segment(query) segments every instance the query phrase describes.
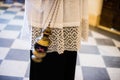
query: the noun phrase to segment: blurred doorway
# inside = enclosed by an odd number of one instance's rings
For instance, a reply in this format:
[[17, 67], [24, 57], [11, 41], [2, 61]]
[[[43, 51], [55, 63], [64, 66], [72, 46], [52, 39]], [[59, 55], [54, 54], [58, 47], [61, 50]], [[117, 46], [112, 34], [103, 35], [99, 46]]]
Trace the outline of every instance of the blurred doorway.
[[120, 31], [120, 0], [103, 0], [103, 6], [101, 15], [100, 24], [100, 25], [104, 26], [108, 28], [112, 28], [116, 30]]

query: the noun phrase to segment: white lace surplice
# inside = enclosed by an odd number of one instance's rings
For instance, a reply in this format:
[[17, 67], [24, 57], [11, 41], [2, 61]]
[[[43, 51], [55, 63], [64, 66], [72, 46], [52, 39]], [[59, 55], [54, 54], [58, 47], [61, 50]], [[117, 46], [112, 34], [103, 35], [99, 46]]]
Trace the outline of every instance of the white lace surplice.
[[[64, 50], [74, 51], [78, 51], [80, 48], [80, 44], [81, 40], [87, 40], [88, 34], [88, 0], [59, 0], [59, 6], [54, 13], [53, 19], [50, 26], [52, 29], [52, 35], [50, 35], [50, 39], [52, 42], [50, 46], [49, 47], [48, 51], [53, 52], [51, 51], [56, 51], [60, 54], [64, 52]], [[25, 5], [25, 12], [24, 21], [24, 25], [21, 37], [29, 39], [29, 41], [32, 41], [32, 44], [30, 45], [34, 44], [36, 37], [40, 36], [41, 34], [42, 29], [46, 27], [48, 25], [50, 18], [51, 15], [52, 17], [52, 11], [50, 15], [50, 12], [52, 5], [56, 0], [26, 0]], [[54, 9], [51, 10], [54, 11]], [[48, 16], [49, 14], [49, 18]], [[56, 14], [58, 15], [55, 15]]]

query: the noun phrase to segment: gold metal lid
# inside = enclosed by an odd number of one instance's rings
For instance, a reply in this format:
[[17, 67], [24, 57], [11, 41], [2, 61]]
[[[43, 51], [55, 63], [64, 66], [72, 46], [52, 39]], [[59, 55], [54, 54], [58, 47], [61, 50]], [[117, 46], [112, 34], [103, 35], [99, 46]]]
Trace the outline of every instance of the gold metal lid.
[[50, 35], [51, 35], [51, 29], [52, 28], [48, 27], [43, 31], [43, 34]]
[[45, 39], [43, 38], [39, 40], [36, 42], [42, 46], [48, 47], [50, 44], [50, 40], [49, 39]]

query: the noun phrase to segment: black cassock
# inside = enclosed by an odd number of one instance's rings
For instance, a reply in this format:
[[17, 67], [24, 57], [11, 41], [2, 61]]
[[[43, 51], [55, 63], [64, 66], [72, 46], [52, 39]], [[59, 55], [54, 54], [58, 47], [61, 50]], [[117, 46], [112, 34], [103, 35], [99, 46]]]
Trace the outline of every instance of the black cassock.
[[[76, 61], [77, 53], [76, 51], [64, 51], [64, 53], [63, 54], [59, 54], [56, 52], [49, 53], [45, 56], [47, 57], [44, 57], [42, 62], [41, 63], [37, 63], [33, 61], [32, 60], [32, 59], [29, 60], [31, 60], [30, 62], [30, 80], [74, 80], [75, 72]], [[31, 58], [32, 53], [32, 51], [29, 52], [31, 53], [30, 58]]]

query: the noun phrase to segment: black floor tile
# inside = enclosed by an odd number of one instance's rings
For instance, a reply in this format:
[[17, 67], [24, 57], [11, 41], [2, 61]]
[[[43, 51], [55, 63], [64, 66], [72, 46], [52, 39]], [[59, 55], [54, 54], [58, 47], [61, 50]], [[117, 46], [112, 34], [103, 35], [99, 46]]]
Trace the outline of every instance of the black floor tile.
[[22, 21], [24, 17], [22, 16], [15, 16], [14, 19], [22, 19]]
[[23, 9], [22, 7], [21, 11], [25, 11], [24, 7]]
[[0, 47], [11, 47], [12, 43], [13, 45], [14, 39], [12, 39], [0, 38]]
[[109, 76], [108, 75], [107, 70], [105, 68], [101, 68], [89, 67], [82, 67], [83, 76], [83, 80], [110, 80]]
[[116, 68], [120, 68], [120, 57], [115, 57], [107, 56], [103, 56], [104, 61], [106, 66], [109, 67]]
[[4, 10], [8, 9], [8, 7], [2, 6], [0, 6], [0, 10]]
[[21, 77], [16, 77], [8, 76], [4, 76], [0, 75], [0, 80], [23, 80], [23, 78]]
[[0, 23], [5, 24], [7, 24], [10, 20], [0, 18]]
[[12, 5], [11, 8], [22, 8], [24, 6], [20, 5]]
[[12, 14], [14, 15], [18, 12], [12, 11], [5, 11], [4, 14]]
[[120, 47], [118, 47], [118, 48], [120, 52]]
[[84, 53], [95, 54], [100, 54], [99, 50], [98, 50], [97, 46], [87, 45], [81, 45], [80, 52], [80, 53]]
[[16, 60], [25, 61], [29, 61], [29, 58], [30, 54], [29, 56], [30, 52], [28, 50], [24, 50], [16, 49], [10, 49], [10, 50], [7, 55], [5, 59], [12, 60]]
[[103, 39], [99, 38], [101, 39], [97, 38], [96, 37], [96, 41], [98, 45], [102, 45], [111, 46], [115, 46], [114, 42], [110, 39]]
[[0, 65], [2, 61], [3, 60], [0, 60]]
[[15, 25], [8, 25], [3, 29], [7, 30], [11, 30], [20, 31], [22, 27], [23, 26]]

